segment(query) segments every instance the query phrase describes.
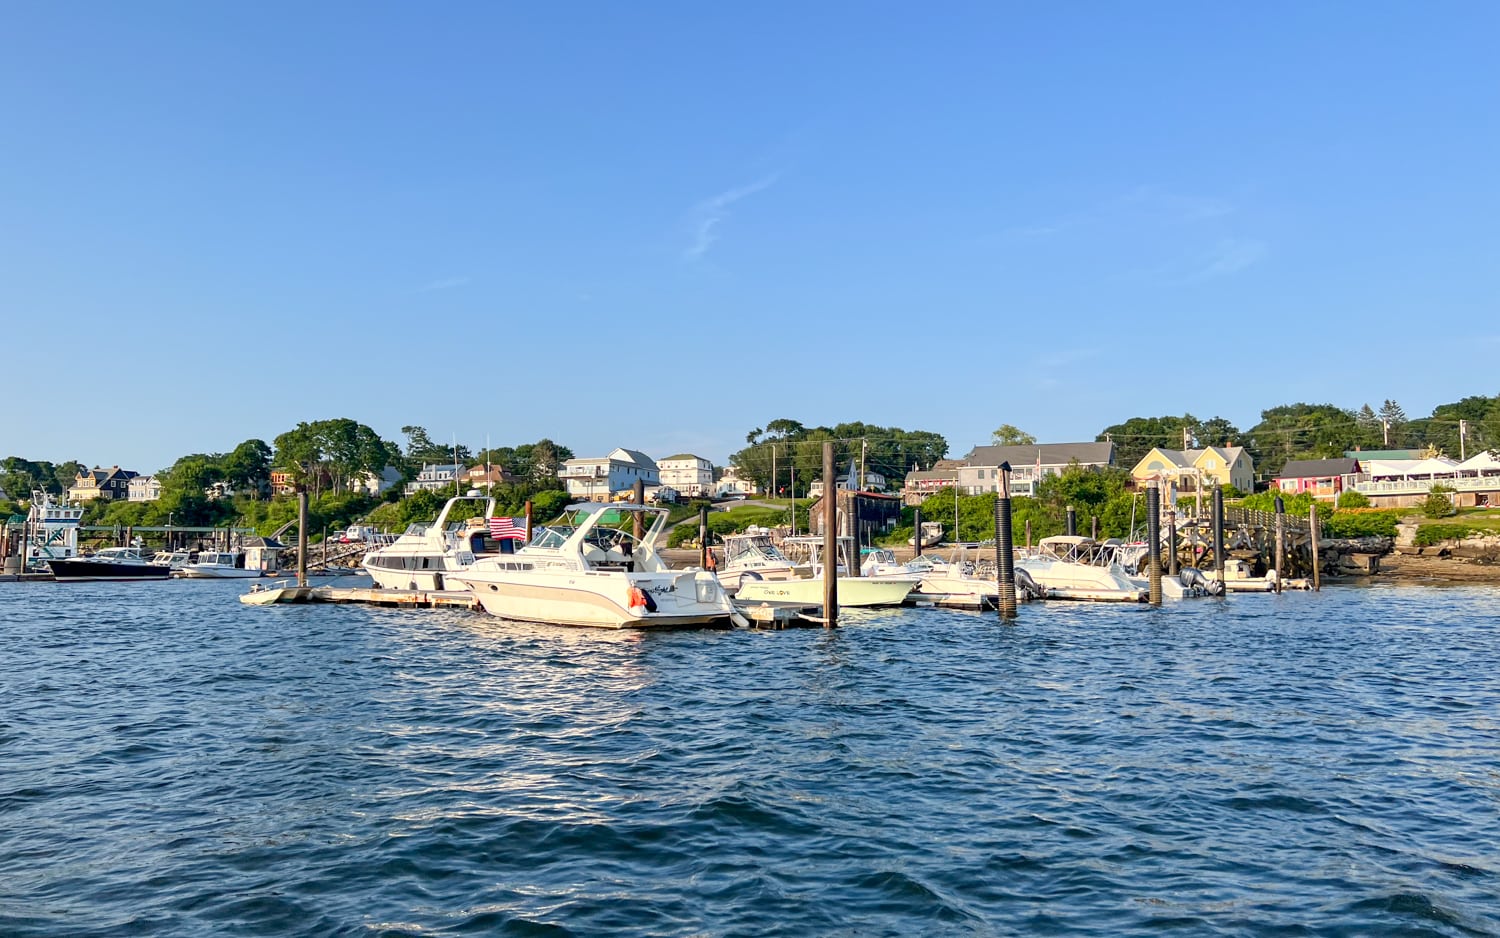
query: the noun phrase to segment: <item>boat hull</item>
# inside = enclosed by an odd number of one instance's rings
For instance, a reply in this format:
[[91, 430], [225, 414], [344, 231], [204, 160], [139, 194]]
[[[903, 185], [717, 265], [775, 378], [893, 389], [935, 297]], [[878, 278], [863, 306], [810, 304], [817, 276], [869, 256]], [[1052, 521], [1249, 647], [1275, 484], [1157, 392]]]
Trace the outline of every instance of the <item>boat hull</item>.
[[172, 572], [169, 567], [149, 564], [99, 562], [85, 559], [58, 559], [47, 562], [57, 582], [161, 580], [168, 578]]
[[467, 585], [457, 584], [449, 584], [447, 575], [458, 571], [426, 570], [403, 570], [383, 568], [366, 564], [362, 569], [369, 574], [379, 588], [387, 589], [418, 590], [467, 589]]
[[[900, 606], [920, 582], [917, 578], [888, 578], [838, 577], [838, 604], [842, 607]], [[741, 602], [757, 603], [761, 602], [806, 605], [822, 605], [824, 597], [824, 584], [822, 579], [803, 579], [776, 581], [749, 581], [742, 583], [736, 599]]]
[[174, 572], [177, 577], [188, 579], [223, 579], [258, 578], [262, 576], [261, 571], [241, 568], [196, 568], [190, 566], [180, 568]]
[[[532, 572], [517, 576], [505, 571], [471, 571], [450, 573], [444, 580], [471, 590], [485, 611], [500, 618], [547, 624], [614, 629], [662, 629], [704, 627], [730, 627], [735, 610], [712, 572], [641, 574], [606, 572]], [[656, 610], [630, 602], [632, 588], [649, 594]]]

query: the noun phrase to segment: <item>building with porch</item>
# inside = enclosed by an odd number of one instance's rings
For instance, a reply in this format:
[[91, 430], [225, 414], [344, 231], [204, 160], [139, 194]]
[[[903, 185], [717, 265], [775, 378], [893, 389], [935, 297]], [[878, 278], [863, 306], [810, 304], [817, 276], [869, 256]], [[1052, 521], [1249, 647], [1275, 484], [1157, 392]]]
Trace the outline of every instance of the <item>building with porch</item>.
[[147, 476], [138, 476], [129, 480], [127, 488], [127, 500], [131, 502], [146, 502], [158, 500], [161, 494], [161, 482], [153, 475]]
[[1384, 508], [1405, 508], [1421, 505], [1436, 485], [1450, 489], [1449, 498], [1456, 507], [1479, 507], [1500, 505], [1500, 460], [1486, 450], [1460, 463], [1447, 457], [1399, 460], [1370, 460], [1362, 464], [1363, 471], [1351, 487], [1370, 498], [1372, 506]]
[[1132, 477], [1137, 483], [1153, 480], [1173, 482], [1182, 487], [1185, 481], [1201, 478], [1205, 488], [1229, 485], [1241, 492], [1250, 493], [1254, 491], [1254, 473], [1253, 460], [1243, 447], [1236, 446], [1212, 447], [1201, 449], [1175, 450], [1156, 446], [1144, 456], [1131, 471]]
[[687, 497], [697, 497], [708, 496], [714, 493], [713, 466], [709, 460], [692, 454], [679, 454], [661, 460], [657, 463], [659, 471], [660, 484], [674, 489], [679, 495]]
[[465, 480], [460, 477], [466, 475], [466, 468], [460, 464], [424, 464], [417, 476], [403, 487], [405, 494], [410, 495], [420, 491], [441, 492], [447, 490], [457, 490]]
[[108, 468], [96, 467], [77, 473], [74, 484], [67, 489], [67, 500], [75, 502], [98, 500], [129, 500], [129, 481], [139, 476], [137, 472], [122, 469], [116, 465]]
[[649, 487], [660, 485], [660, 473], [656, 462], [641, 452], [617, 447], [604, 457], [578, 458], [567, 460], [557, 474], [568, 492], [574, 498], [591, 501], [609, 501], [615, 494], [631, 491], [636, 481], [642, 481]]

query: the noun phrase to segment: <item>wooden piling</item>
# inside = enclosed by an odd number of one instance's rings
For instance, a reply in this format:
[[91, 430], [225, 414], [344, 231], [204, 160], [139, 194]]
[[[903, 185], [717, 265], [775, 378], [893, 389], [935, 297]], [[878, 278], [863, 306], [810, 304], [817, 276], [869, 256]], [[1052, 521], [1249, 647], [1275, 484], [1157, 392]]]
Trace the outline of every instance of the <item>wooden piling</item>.
[[525, 527], [525, 540], [522, 545], [528, 544], [531, 538], [533, 522], [533, 502], [529, 499], [524, 503]]
[[[640, 512], [632, 512], [632, 534], [638, 543], [644, 535], [644, 514]], [[634, 484], [633, 491], [633, 504], [640, 506], [645, 504], [645, 484], [643, 479], [637, 479]]]
[[308, 525], [308, 497], [305, 489], [299, 486], [298, 495], [298, 549], [297, 580], [299, 588], [305, 588], [308, 584], [307, 577]]
[[995, 504], [995, 530], [997, 585], [997, 611], [1002, 620], [1014, 619], [1017, 615], [1012, 528], [1012, 508], [1010, 492], [1010, 467], [1007, 461], [1000, 465], [1001, 481], [1000, 492]]
[[1179, 574], [1179, 559], [1177, 539], [1176, 514], [1175, 510], [1168, 509], [1167, 516], [1168, 574], [1174, 576]]
[[1096, 540], [1097, 542], [1099, 535], [1099, 520], [1097, 515], [1091, 515], [1091, 539]]
[[1024, 521], [1025, 546], [1027, 551], [1030, 551], [1032, 544], [1032, 526], [1031, 521], [1029, 518]]
[[705, 570], [710, 568], [711, 558], [709, 543], [709, 534], [708, 521], [709, 505], [705, 503], [700, 505], [698, 529], [700, 548], [700, 567]]
[[1149, 583], [1148, 600], [1151, 605], [1159, 606], [1163, 603], [1160, 525], [1160, 493], [1158, 481], [1153, 479], [1147, 482], [1147, 540], [1149, 547], [1148, 559], [1149, 565]]
[[833, 444], [826, 440], [823, 444], [823, 497], [824, 519], [823, 571], [824, 583], [824, 625], [828, 628], [836, 627], [838, 611], [837, 584], [837, 488], [834, 466]]
[[1310, 506], [1309, 512], [1311, 564], [1312, 566], [1311, 577], [1314, 591], [1320, 591], [1321, 585], [1321, 575], [1319, 557], [1320, 523], [1315, 505]]

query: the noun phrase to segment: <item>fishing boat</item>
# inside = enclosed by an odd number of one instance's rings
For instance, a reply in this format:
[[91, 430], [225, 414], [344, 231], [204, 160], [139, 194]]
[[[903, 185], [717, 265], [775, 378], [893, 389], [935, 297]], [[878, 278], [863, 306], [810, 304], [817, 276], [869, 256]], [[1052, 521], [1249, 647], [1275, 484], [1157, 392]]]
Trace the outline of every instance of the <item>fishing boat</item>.
[[1100, 601], [1144, 602], [1148, 591], [1133, 581], [1127, 571], [1112, 559], [1099, 557], [1096, 543], [1092, 538], [1074, 535], [1059, 535], [1041, 539], [1035, 551], [1026, 554], [1016, 561], [1015, 569], [1027, 573], [1049, 599], [1068, 599]]
[[[921, 525], [921, 546], [925, 548], [938, 545], [942, 542], [944, 535], [943, 523], [937, 522], [924, 521]], [[917, 547], [917, 537], [915, 532], [912, 537], [907, 540], [909, 546]]]
[[138, 546], [104, 548], [92, 556], [50, 560], [46, 562], [58, 582], [158, 580], [165, 580], [172, 574], [169, 567], [152, 563]]
[[737, 591], [745, 579], [784, 580], [795, 577], [796, 565], [774, 544], [769, 529], [753, 526], [741, 534], [723, 535], [725, 560], [718, 572], [719, 582], [731, 593]]
[[[499, 541], [493, 539], [489, 521], [494, 512], [495, 500], [476, 490], [469, 490], [466, 494], [448, 499], [434, 522], [413, 524], [390, 544], [377, 546], [364, 555], [362, 565], [378, 587], [388, 589], [445, 590], [445, 579], [449, 574], [466, 569], [479, 558], [499, 553]], [[463, 520], [453, 520], [471, 508], [480, 508], [483, 514]]]
[[[988, 576], [982, 575], [973, 561], [947, 561], [932, 555], [922, 555], [904, 563], [898, 561], [890, 548], [876, 548], [867, 553], [861, 568], [863, 578], [874, 579], [918, 577], [918, 585], [906, 599], [911, 602], [963, 608], [982, 608], [995, 606], [999, 593], [998, 578], [994, 576], [992, 565]], [[1018, 599], [1027, 599], [1025, 587], [1018, 582]]]
[[[901, 605], [920, 582], [920, 577], [910, 574], [868, 578], [848, 575], [852, 538], [838, 537], [839, 562], [836, 566], [838, 605], [842, 607], [869, 607]], [[735, 601], [742, 603], [764, 603], [798, 605], [822, 605], [824, 599], [823, 564], [815, 560], [810, 569], [811, 576], [780, 580], [742, 580]], [[803, 547], [813, 549], [822, 542], [822, 537], [812, 536], [796, 539]]]
[[196, 561], [183, 565], [175, 571], [174, 575], [184, 578], [205, 579], [255, 578], [262, 576], [260, 569], [246, 568], [244, 553], [235, 552], [200, 551]]
[[23, 535], [21, 549], [24, 569], [32, 571], [46, 571], [50, 561], [71, 559], [79, 556], [78, 543], [79, 527], [84, 508], [57, 501], [49, 494], [39, 490], [33, 491], [26, 522], [22, 529]]
[[[513, 554], [484, 557], [444, 577], [450, 584], [469, 589], [487, 612], [501, 618], [561, 625], [629, 629], [693, 627], [727, 627], [732, 623], [749, 625], [735, 609], [714, 573], [702, 570], [670, 570], [657, 551], [669, 510], [650, 505], [582, 503], [569, 506], [559, 522], [538, 527], [528, 544]], [[639, 518], [641, 535], [633, 533]]]

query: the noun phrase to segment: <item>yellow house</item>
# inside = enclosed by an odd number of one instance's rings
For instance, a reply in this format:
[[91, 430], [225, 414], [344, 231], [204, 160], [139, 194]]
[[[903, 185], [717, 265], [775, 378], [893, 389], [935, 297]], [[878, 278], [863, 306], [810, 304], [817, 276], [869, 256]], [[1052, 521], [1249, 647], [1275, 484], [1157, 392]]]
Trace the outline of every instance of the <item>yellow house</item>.
[[1182, 482], [1184, 478], [1192, 479], [1196, 472], [1202, 474], [1205, 485], [1230, 485], [1243, 492], [1254, 492], [1253, 462], [1245, 448], [1237, 446], [1182, 450], [1173, 450], [1160, 447], [1154, 448], [1143, 457], [1132, 470], [1132, 477], [1138, 482], [1156, 479]]

